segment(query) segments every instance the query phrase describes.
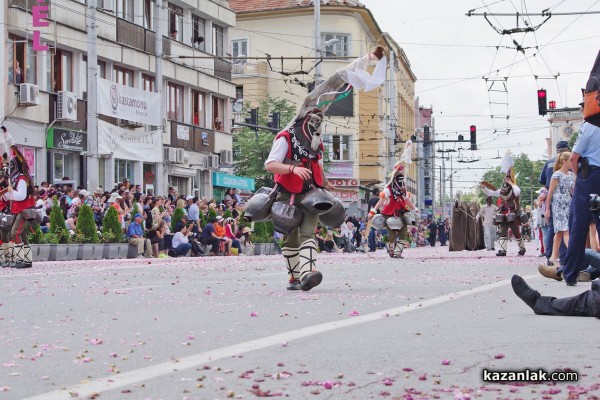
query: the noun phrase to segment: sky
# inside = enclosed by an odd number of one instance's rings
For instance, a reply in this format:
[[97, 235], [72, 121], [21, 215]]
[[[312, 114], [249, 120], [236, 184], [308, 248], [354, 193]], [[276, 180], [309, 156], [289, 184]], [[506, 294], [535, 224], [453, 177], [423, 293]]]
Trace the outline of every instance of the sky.
[[[395, 0], [360, 0], [371, 11], [382, 30], [389, 33], [407, 54], [413, 71], [417, 77], [416, 96], [423, 107], [433, 107], [437, 139], [456, 139], [460, 132], [468, 139], [470, 125], [477, 125], [478, 151], [463, 150], [455, 153], [436, 153], [454, 155], [454, 190], [468, 191], [479, 181], [485, 170], [501, 165], [497, 158], [510, 149], [515, 154], [526, 153], [532, 160], [547, 159], [546, 139], [549, 135], [549, 123], [546, 118], [538, 115], [537, 89], [547, 89], [548, 100], [556, 100], [557, 108], [576, 107], [581, 100], [581, 88], [584, 87], [600, 47], [600, 14], [553, 16], [534, 32], [503, 35], [496, 32], [483, 16], [465, 16], [470, 9], [480, 13], [539, 13], [546, 8], [553, 12], [600, 11], [600, 0], [528, 0], [421, 0], [417, 1]], [[491, 24], [500, 29], [511, 29], [517, 26], [517, 17], [490, 17]], [[539, 16], [519, 18], [519, 28], [524, 26], [524, 19], [531, 26], [538, 26], [546, 18]], [[469, 148], [469, 143], [445, 144], [445, 149]], [[458, 158], [464, 160], [480, 160], [473, 163], [457, 163]], [[517, 52], [514, 41], [525, 50]]]

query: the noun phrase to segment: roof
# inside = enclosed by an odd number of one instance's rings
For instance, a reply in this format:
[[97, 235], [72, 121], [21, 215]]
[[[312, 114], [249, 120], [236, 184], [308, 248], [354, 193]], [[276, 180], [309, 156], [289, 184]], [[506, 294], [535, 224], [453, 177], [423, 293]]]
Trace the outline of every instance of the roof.
[[[312, 7], [313, 3], [313, 0], [229, 0], [229, 6], [237, 13], [250, 13], [255, 12], [277, 10], [308, 7]], [[338, 6], [365, 7], [359, 0], [320, 0], [322, 6]]]

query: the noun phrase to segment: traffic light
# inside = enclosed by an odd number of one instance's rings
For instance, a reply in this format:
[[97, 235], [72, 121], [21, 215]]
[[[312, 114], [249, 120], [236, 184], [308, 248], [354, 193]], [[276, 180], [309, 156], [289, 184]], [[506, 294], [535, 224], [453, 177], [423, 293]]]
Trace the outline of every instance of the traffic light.
[[269, 118], [267, 122], [267, 126], [271, 128], [280, 129], [280, 113], [278, 112], [273, 112], [268, 115]]
[[253, 108], [251, 109], [250, 110], [250, 117], [247, 117], [245, 120], [247, 124], [254, 125], [258, 125], [258, 108]]
[[538, 107], [539, 115], [544, 116], [547, 114], [547, 97], [546, 90], [544, 89], [539, 89], [541, 90], [537, 90], [538, 103]]
[[475, 125], [471, 125], [470, 128], [470, 138], [471, 150], [477, 150], [476, 137], [476, 127]]
[[430, 128], [428, 125], [424, 125], [423, 129], [424, 135], [424, 142], [428, 142], [431, 140], [430, 133]]

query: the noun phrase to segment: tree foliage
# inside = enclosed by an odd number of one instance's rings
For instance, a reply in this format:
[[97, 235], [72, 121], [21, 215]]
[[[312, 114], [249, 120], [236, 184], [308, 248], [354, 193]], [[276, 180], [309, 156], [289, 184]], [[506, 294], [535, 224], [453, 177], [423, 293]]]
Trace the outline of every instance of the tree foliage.
[[171, 232], [175, 232], [175, 228], [177, 224], [177, 223], [181, 222], [181, 220], [185, 213], [185, 209], [178, 207], [174, 210], [171, 222]]
[[99, 240], [96, 229], [96, 225], [93, 212], [90, 206], [84, 204], [80, 207], [76, 227], [76, 236], [81, 237], [81, 243], [98, 243]]
[[123, 231], [121, 225], [118, 218], [118, 214], [115, 207], [109, 206], [102, 221], [102, 232], [103, 242], [108, 243], [120, 243], [123, 238]]
[[51, 236], [51, 241], [57, 243], [64, 244], [68, 244], [70, 241], [70, 236], [66, 227], [64, 215], [62, 210], [58, 204], [58, 200], [54, 199], [53, 204], [50, 215], [50, 224], [49, 233]]
[[[235, 171], [236, 175], [248, 177], [255, 179], [257, 188], [262, 187], [274, 187], [273, 174], [265, 170], [264, 163], [271, 149], [275, 135], [269, 131], [264, 131], [260, 130], [257, 132], [250, 128], [245, 127], [235, 134], [233, 141], [233, 149], [235, 156]], [[267, 97], [259, 103], [258, 122], [260, 126], [267, 126], [268, 114], [272, 112], [279, 112], [282, 129], [289, 123], [296, 113], [296, 107], [287, 100], [283, 99]], [[251, 108], [246, 105], [246, 109]]]

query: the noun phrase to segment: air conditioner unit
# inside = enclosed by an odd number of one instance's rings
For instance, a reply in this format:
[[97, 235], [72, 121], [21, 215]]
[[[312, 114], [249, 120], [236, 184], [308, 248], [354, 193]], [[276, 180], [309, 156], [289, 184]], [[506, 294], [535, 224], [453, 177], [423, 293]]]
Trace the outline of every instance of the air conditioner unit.
[[164, 161], [173, 163], [177, 162], [177, 149], [169, 147], [165, 147], [163, 150]]
[[64, 121], [77, 121], [77, 98], [76, 94], [71, 92], [65, 91], [59, 91], [57, 96], [56, 113], [56, 119]]
[[233, 158], [232, 151], [230, 150], [222, 150], [220, 154], [221, 154], [221, 163], [224, 164], [229, 164], [227, 165], [233, 164]]
[[104, 11], [107, 11], [112, 12], [114, 9], [114, 4], [113, 6], [114, 0], [98, 0], [98, 8], [99, 8]]
[[219, 156], [217, 155], [211, 155], [207, 157], [208, 161], [208, 168], [213, 169], [218, 169], [219, 167]]
[[183, 149], [176, 149], [176, 162], [180, 164], [187, 164], [189, 161], [189, 154]]
[[37, 85], [29, 83], [24, 83], [19, 85], [19, 104], [24, 105], [39, 105], [39, 88]]

